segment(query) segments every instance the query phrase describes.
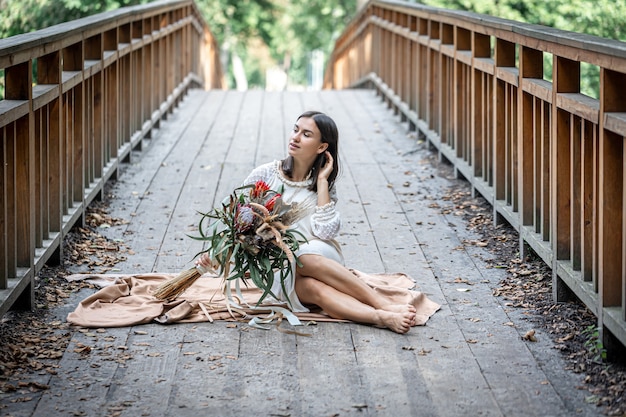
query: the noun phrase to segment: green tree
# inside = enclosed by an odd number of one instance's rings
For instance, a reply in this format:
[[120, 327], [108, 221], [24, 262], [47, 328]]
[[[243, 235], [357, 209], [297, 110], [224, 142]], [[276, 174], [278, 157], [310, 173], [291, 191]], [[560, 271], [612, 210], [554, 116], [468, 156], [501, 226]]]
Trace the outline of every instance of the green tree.
[[[307, 80], [307, 68], [312, 51], [321, 50], [328, 55], [332, 49], [334, 40], [356, 12], [356, 0], [197, 0], [200, 7], [223, 50], [223, 63], [225, 68], [229, 68], [231, 87], [234, 80], [232, 57], [238, 57], [243, 60], [246, 71], [246, 78], [253, 85], [264, 85], [265, 78], [264, 71], [268, 65], [274, 65], [287, 73], [291, 82], [297, 84], [305, 84]], [[258, 53], [264, 49], [266, 53], [265, 57]], [[260, 62], [264, 57], [266, 62]]]
[[147, 3], [147, 0], [98, 0], [85, 2], [80, 0], [0, 0], [0, 39], [45, 28], [54, 25], [125, 6]]
[[[271, 0], [197, 0], [197, 3], [222, 50], [222, 64], [224, 68], [228, 69], [227, 73], [230, 87], [232, 87], [242, 83], [242, 78], [260, 83], [260, 66], [254, 54], [247, 53], [252, 47], [256, 51], [270, 42], [272, 27], [279, 16], [280, 11]], [[237, 65], [241, 60], [244, 64], [242, 69]], [[245, 70], [245, 74], [238, 73]], [[253, 42], [258, 39], [262, 42]]]
[[284, 8], [283, 23], [277, 26], [275, 35], [270, 46], [276, 59], [282, 60], [283, 68], [289, 72], [291, 78], [301, 83], [305, 82], [307, 75], [307, 65], [313, 51], [321, 51], [327, 56], [331, 53], [335, 40], [341, 33], [347, 24], [354, 16], [356, 12], [356, 0], [293, 0], [284, 2]]
[[[357, 0], [196, 0], [219, 43], [223, 48], [223, 63], [228, 72], [232, 86], [236, 85], [232, 62], [242, 62], [244, 74], [240, 74], [251, 86], [264, 86], [265, 72], [268, 67], [275, 65], [287, 73], [292, 84], [305, 84], [312, 51], [321, 51], [327, 56], [331, 51], [335, 40], [347, 23], [356, 14]], [[447, 8], [472, 11], [519, 21], [555, 27], [560, 29], [626, 41], [626, 0], [505, 0], [422, 0], [424, 4]], [[41, 29], [55, 24], [114, 9], [149, 2], [147, 0], [0, 0], [0, 38]], [[583, 87], [590, 90], [598, 89], [598, 68], [593, 66], [584, 66]], [[545, 72], [550, 79], [551, 65], [548, 59]]]
[[[356, 0], [195, 0], [222, 48], [222, 63], [227, 72], [231, 86], [237, 86], [237, 81], [254, 86], [265, 86], [265, 71], [274, 65], [287, 73], [292, 84], [306, 84], [310, 57], [313, 51], [322, 50], [327, 56], [333, 48], [333, 41], [356, 11]], [[0, 37], [4, 38], [121, 7], [145, 3], [149, 0], [0, 0]]]

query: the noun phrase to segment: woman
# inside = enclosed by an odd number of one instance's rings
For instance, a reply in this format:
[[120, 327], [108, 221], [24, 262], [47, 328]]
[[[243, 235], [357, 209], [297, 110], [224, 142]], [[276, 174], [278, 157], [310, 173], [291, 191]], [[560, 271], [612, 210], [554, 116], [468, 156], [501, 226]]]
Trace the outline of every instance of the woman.
[[[298, 222], [298, 229], [309, 241], [300, 245], [297, 255], [301, 265], [295, 268], [295, 280], [285, 283], [286, 294], [278, 281], [272, 291], [281, 301], [289, 301], [291, 309], [295, 312], [309, 311], [305, 305], [317, 305], [331, 317], [384, 327], [398, 333], [406, 333], [415, 322], [416, 310], [412, 305], [391, 304], [343, 265], [343, 259], [340, 248], [335, 239], [340, 227], [340, 216], [335, 206], [337, 199], [335, 183], [339, 169], [338, 156], [338, 130], [333, 120], [323, 113], [311, 111], [299, 115], [290, 138], [287, 158], [262, 165], [253, 170], [243, 184], [247, 185], [262, 180], [275, 190], [284, 187], [282, 198], [287, 203], [311, 204], [311, 213]], [[205, 266], [212, 264], [205, 253], [196, 263]]]

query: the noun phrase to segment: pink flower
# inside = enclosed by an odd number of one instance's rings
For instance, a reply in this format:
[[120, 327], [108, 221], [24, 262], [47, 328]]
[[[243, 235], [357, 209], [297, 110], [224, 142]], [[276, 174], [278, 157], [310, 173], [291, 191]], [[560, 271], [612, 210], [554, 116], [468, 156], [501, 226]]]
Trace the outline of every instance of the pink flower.
[[247, 205], [238, 205], [237, 210], [235, 217], [235, 228], [238, 233], [242, 233], [248, 230], [253, 226], [255, 218], [253, 209]]

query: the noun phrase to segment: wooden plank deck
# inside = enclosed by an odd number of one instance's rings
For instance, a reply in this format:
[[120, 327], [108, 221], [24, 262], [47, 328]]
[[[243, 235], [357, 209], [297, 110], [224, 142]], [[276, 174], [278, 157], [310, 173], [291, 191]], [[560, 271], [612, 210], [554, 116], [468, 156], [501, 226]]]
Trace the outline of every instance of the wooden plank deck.
[[[479, 238], [466, 229], [461, 218], [441, 211], [451, 179], [441, 176], [426, 145], [418, 142], [370, 90], [294, 93], [193, 91], [112, 185], [110, 215], [129, 220], [127, 225], [110, 227], [107, 236], [122, 239], [135, 253], [117, 265], [119, 272], [177, 272], [189, 265], [200, 244], [185, 235], [195, 231], [198, 210], [206, 210], [232, 190], [258, 164], [285, 156], [288, 134], [296, 117], [304, 110], [319, 109], [333, 116], [339, 127], [343, 172], [338, 183], [343, 226], [340, 238], [348, 265], [368, 272], [406, 272], [417, 280], [420, 288], [443, 307], [424, 327], [416, 327], [406, 336], [359, 324], [321, 323], [306, 328], [311, 338], [223, 322], [166, 326], [156, 324], [87, 332], [76, 331], [61, 361], [58, 374], [50, 377], [50, 388], [31, 402], [15, 403], [7, 401], [3, 413], [14, 416], [333, 416], [598, 416], [595, 407], [584, 403], [584, 392], [575, 389], [580, 377], [569, 373], [544, 334], [532, 346], [520, 338], [530, 325], [491, 294], [505, 271], [486, 268], [490, 253], [476, 246], [463, 246], [463, 241]], [[471, 291], [459, 292], [458, 276], [472, 283]], [[74, 352], [80, 342], [93, 348], [89, 356]], [[86, 294], [84, 289], [63, 311], [64, 315]]]

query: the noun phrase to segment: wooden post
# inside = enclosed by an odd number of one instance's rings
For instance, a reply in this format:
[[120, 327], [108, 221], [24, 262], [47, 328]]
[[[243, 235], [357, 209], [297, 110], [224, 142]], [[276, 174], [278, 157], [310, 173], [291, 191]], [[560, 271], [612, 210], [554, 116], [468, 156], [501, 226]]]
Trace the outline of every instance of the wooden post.
[[[494, 158], [494, 196], [496, 200], [504, 200], [506, 196], [506, 161], [507, 155], [506, 151], [507, 129], [507, 114], [506, 110], [508, 105], [507, 100], [507, 83], [503, 80], [498, 79], [497, 73], [498, 67], [515, 67], [515, 44], [501, 39], [496, 39], [495, 56], [496, 74], [494, 77], [494, 106], [495, 110], [494, 131], [494, 149], [493, 154]], [[494, 210], [494, 220], [498, 218]]]
[[6, 196], [9, 204], [7, 208], [8, 238], [7, 256], [15, 258], [8, 260], [7, 276], [14, 278], [17, 274], [17, 268], [25, 268], [32, 271], [22, 274], [30, 276], [29, 284], [15, 304], [16, 308], [31, 308], [34, 297], [33, 274], [35, 239], [35, 210], [33, 210], [35, 202], [35, 152], [34, 119], [32, 103], [32, 61], [28, 60], [5, 69], [5, 99], [25, 101], [29, 104], [28, 113], [9, 125], [7, 143], [10, 154], [5, 160], [12, 172], [8, 173], [7, 178], [12, 184], [8, 184], [8, 192]]
[[[527, 226], [533, 224], [536, 200], [534, 198], [535, 175], [534, 164], [534, 144], [536, 139], [535, 130], [535, 109], [533, 96], [522, 89], [518, 96], [520, 113], [518, 126], [519, 146], [518, 152], [519, 160], [518, 166], [520, 179], [519, 188], [519, 201], [520, 226]], [[522, 46], [520, 57], [520, 81], [523, 86], [526, 79], [543, 79], [543, 56], [541, 51]], [[524, 244], [520, 236], [520, 253], [524, 253]]]
[[[104, 111], [104, 150], [105, 154], [104, 158], [107, 164], [112, 159], [117, 157], [118, 146], [120, 134], [119, 94], [119, 81], [118, 77], [119, 67], [119, 59], [114, 59], [110, 65], [106, 65], [104, 69], [104, 85], [103, 89], [105, 106]], [[103, 38], [103, 49], [108, 57], [110, 53], [115, 57], [119, 56], [118, 47], [118, 33], [116, 27], [105, 32]]]
[[[41, 178], [42, 186], [45, 190], [45, 206], [41, 208], [45, 213], [44, 237], [48, 238], [51, 233], [60, 233], [62, 229], [63, 219], [62, 179], [63, 175], [62, 165], [64, 150], [63, 142], [61, 100], [58, 96], [47, 106], [47, 126], [42, 127], [42, 134], [46, 133], [42, 140], [46, 139], [46, 169]], [[61, 55], [59, 51], [55, 51], [38, 59], [37, 72], [37, 83], [42, 85], [46, 84], [58, 86], [60, 92], [61, 86]], [[59, 249], [52, 258], [58, 263], [62, 259], [63, 245], [59, 245]]]
[[10, 188], [8, 174], [8, 157], [7, 128], [3, 126], [0, 130], [0, 290], [8, 288], [9, 266], [9, 233], [8, 235], [9, 227], [8, 218], [9, 212], [8, 208], [9, 202], [9, 195], [8, 193]]
[[622, 315], [624, 315], [624, 277], [626, 273], [624, 262], [625, 254], [624, 233], [624, 175], [625, 149], [623, 137], [605, 128], [606, 114], [612, 112], [626, 111], [626, 101], [621, 88], [626, 82], [626, 74], [602, 69], [601, 74], [600, 101], [600, 150], [599, 160], [600, 172], [599, 184], [600, 188], [598, 209], [599, 213], [599, 290], [600, 306], [598, 314], [600, 327], [602, 327], [603, 319], [602, 308], [622, 305]]
[[[475, 177], [482, 178], [486, 165], [484, 157], [484, 153], [486, 138], [489, 134], [489, 126], [486, 120], [488, 117], [488, 110], [485, 105], [488, 94], [486, 90], [488, 86], [485, 80], [488, 76], [481, 70], [476, 67], [476, 60], [482, 59], [491, 58], [490, 41], [490, 36], [472, 32], [472, 49], [471, 96], [470, 113], [471, 131], [470, 142], [471, 146], [470, 153], [470, 159], [472, 167], [472, 172]], [[472, 189], [474, 193], [474, 187]]]
[[593, 281], [594, 291], [597, 291], [597, 231], [598, 175], [597, 171], [598, 149], [599, 145], [598, 140], [597, 127], [594, 127], [590, 122], [583, 121], [581, 141], [582, 145], [581, 150], [581, 171], [580, 173], [582, 206], [581, 221], [581, 243], [582, 247], [581, 264], [580, 268], [584, 281]]

